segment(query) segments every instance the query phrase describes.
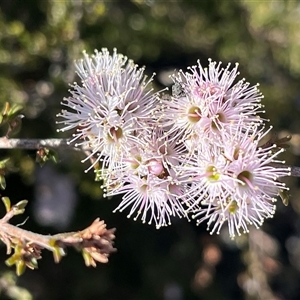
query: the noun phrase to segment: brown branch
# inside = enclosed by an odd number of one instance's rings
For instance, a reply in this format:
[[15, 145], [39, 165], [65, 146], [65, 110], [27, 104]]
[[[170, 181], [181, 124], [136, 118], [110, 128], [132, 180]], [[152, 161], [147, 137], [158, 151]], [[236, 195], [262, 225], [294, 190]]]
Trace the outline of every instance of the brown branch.
[[96, 267], [97, 262], [103, 263], [107, 263], [110, 253], [117, 251], [113, 246], [115, 237], [114, 233], [116, 229], [107, 229], [105, 223], [98, 218], [89, 226], [83, 231], [62, 233], [53, 235], [41, 235], [10, 224], [7, 222], [14, 216], [24, 212], [27, 201], [24, 200], [11, 207], [10, 201], [6, 196], [1, 199], [4, 202], [7, 212], [5, 216], [0, 221], [0, 239], [7, 245], [7, 254], [10, 254], [13, 248], [14, 254], [5, 261], [8, 266], [16, 265], [16, 271], [17, 275], [21, 275], [25, 271], [26, 267], [33, 269], [37, 268], [37, 260], [41, 258], [41, 250], [46, 249], [53, 252], [54, 261], [58, 263], [65, 254], [65, 248], [72, 246], [77, 250], [81, 251], [86, 265]]

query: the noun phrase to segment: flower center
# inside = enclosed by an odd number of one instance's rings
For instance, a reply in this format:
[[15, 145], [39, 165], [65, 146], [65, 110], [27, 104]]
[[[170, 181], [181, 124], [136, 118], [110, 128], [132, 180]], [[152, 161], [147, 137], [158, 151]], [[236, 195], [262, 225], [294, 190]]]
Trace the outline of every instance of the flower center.
[[226, 118], [224, 114], [223, 113], [219, 113], [214, 116], [216, 117], [214, 117], [211, 125], [213, 130], [219, 130], [220, 127], [218, 126], [217, 122], [225, 123], [226, 122]]
[[238, 208], [237, 202], [235, 200], [231, 202], [228, 208], [229, 213], [234, 214], [235, 214]]
[[112, 142], [116, 142], [121, 138], [123, 137], [123, 132], [121, 128], [119, 127], [111, 127], [108, 132], [108, 139], [112, 141]]
[[130, 164], [132, 169], [137, 169], [139, 167], [142, 160], [140, 156], [136, 156], [131, 162], [131, 164]]
[[237, 146], [234, 150], [233, 157], [236, 161], [238, 159], [240, 152], [240, 150]]
[[252, 182], [253, 178], [252, 174], [248, 171], [242, 171], [237, 177], [241, 182], [238, 184], [241, 186], [243, 186], [248, 185], [246, 186], [252, 187]]
[[221, 174], [217, 173], [217, 169], [213, 166], [209, 166], [206, 170], [207, 173], [207, 177], [209, 181], [214, 182], [218, 181], [220, 177], [220, 175]]
[[201, 115], [201, 111], [199, 107], [193, 106], [188, 110], [188, 117], [189, 121], [193, 123], [197, 123], [201, 118], [200, 113]]

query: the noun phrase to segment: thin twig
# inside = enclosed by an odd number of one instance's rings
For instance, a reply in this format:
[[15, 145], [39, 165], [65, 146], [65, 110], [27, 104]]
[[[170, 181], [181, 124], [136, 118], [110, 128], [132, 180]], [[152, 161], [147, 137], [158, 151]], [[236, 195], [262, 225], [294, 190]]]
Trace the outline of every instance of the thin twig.
[[[0, 137], [0, 149], [27, 149], [36, 150], [44, 147], [46, 148], [67, 149], [71, 149], [84, 151], [91, 150], [87, 147], [76, 148], [73, 144], [69, 144], [70, 139], [18, 139], [14, 138]], [[300, 167], [294, 166], [285, 166], [290, 167], [291, 171], [290, 176], [296, 177], [300, 177]], [[282, 167], [284, 165], [280, 164], [272, 163], [272, 166], [278, 167]]]
[[43, 235], [29, 231], [24, 229], [5, 222], [0, 222], [0, 228], [1, 228], [0, 232], [2, 236], [4, 235], [8, 236], [12, 238], [19, 238], [20, 240], [24, 240], [32, 242], [41, 247], [47, 249], [51, 251], [53, 250], [53, 246], [49, 245], [49, 241], [51, 240], [52, 236], [50, 235]]
[[300, 177], [300, 167], [295, 166], [291, 166], [291, 176], [296, 177]]
[[0, 148], [3, 149], [34, 149], [38, 149], [44, 147], [65, 149], [68, 148], [74, 148], [74, 146], [67, 143], [70, 141], [67, 139], [17, 139], [4, 137], [0, 137]]
[[83, 230], [74, 232], [69, 232], [52, 235], [44, 235], [32, 232], [11, 224], [7, 222], [14, 216], [24, 213], [28, 200], [22, 200], [12, 207], [8, 197], [1, 197], [6, 209], [6, 213], [4, 217], [0, 219], [0, 240], [7, 245], [7, 254], [10, 255], [12, 250], [15, 252], [5, 261], [8, 266], [16, 265], [16, 275], [21, 275], [27, 267], [34, 269], [38, 268], [37, 260], [41, 258], [41, 253], [44, 248], [52, 252], [55, 262], [59, 262], [64, 255], [66, 255], [65, 248], [71, 246], [82, 253], [86, 266], [91, 266], [96, 267], [97, 263], [107, 263], [109, 255], [117, 250], [113, 246], [115, 237], [114, 233], [116, 229], [107, 229], [104, 221], [98, 218], [89, 226]]

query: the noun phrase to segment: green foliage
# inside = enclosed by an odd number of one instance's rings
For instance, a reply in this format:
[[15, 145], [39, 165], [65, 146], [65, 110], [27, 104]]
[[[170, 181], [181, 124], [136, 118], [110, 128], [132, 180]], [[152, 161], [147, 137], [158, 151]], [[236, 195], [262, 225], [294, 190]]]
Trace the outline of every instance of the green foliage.
[[14, 247], [14, 254], [5, 261], [5, 262], [7, 266], [11, 266], [15, 265], [16, 267], [16, 272], [17, 276], [21, 276], [25, 271], [26, 270], [26, 266], [32, 269], [36, 269], [38, 268], [37, 259], [33, 257], [29, 258], [31, 259], [29, 260], [24, 257], [23, 250], [23, 246], [20, 242], [20, 244]]
[[6, 182], [4, 174], [5, 175], [6, 166], [9, 160], [9, 158], [7, 158], [0, 161], [0, 187], [3, 191], [6, 187]]
[[55, 163], [57, 163], [57, 154], [54, 150], [46, 148], [41, 148], [37, 151], [36, 156], [36, 162], [41, 166], [43, 166], [47, 161], [51, 160]]
[[24, 117], [18, 113], [24, 108], [20, 105], [15, 103], [11, 106], [7, 101], [4, 105], [2, 110], [0, 114], [0, 125], [8, 124], [8, 129], [6, 135], [8, 137], [18, 133], [20, 129], [21, 125], [21, 119]]

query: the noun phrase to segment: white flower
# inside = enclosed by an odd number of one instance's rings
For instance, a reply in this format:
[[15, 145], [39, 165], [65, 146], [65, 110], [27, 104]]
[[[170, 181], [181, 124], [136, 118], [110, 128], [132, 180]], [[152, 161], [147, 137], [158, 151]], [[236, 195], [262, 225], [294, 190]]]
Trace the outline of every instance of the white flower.
[[[280, 182], [278, 178], [290, 175], [290, 169], [284, 166], [280, 167], [277, 165], [283, 162], [275, 159], [277, 155], [282, 152], [282, 149], [278, 150], [275, 145], [262, 148], [258, 146], [260, 140], [263, 136], [262, 130], [255, 130], [250, 136], [248, 132], [239, 131], [239, 134], [233, 135], [229, 138], [225, 134], [222, 140], [223, 148], [211, 144], [210, 149], [200, 149], [195, 155], [196, 159], [192, 157], [189, 164], [185, 168], [185, 172], [191, 175], [190, 183], [190, 190], [187, 191], [188, 199], [195, 198], [195, 204], [190, 206], [190, 210], [193, 214], [193, 218], [197, 219], [198, 224], [204, 221], [208, 220], [208, 228], [212, 227], [211, 232], [219, 232], [223, 224], [228, 222], [230, 234], [232, 238], [237, 234], [248, 231], [248, 226], [253, 224], [258, 227], [263, 223], [264, 219], [272, 217], [275, 212], [274, 202], [276, 201], [276, 197], [281, 189], [287, 189], [284, 183]], [[276, 166], [272, 165], [276, 162]]]
[[180, 147], [173, 142], [168, 143], [168, 141], [161, 130], [156, 129], [149, 133], [144, 131], [140, 136], [140, 143], [137, 144], [128, 151], [122, 153], [114, 170], [106, 172], [104, 187], [105, 195], [109, 197], [120, 194], [124, 194], [121, 201], [116, 210], [122, 211], [127, 208], [131, 208], [128, 217], [135, 215], [135, 221], [140, 215], [142, 222], [150, 224], [154, 222], [157, 228], [171, 224], [171, 218], [175, 216], [182, 217], [187, 217], [185, 209], [182, 203], [185, 198], [185, 179], [174, 172], [173, 167], [178, 164], [185, 148]]
[[84, 53], [84, 58], [76, 63], [77, 72], [81, 80], [81, 84], [73, 83], [70, 96], [61, 103], [66, 107], [59, 116], [62, 127], [59, 131], [74, 130], [72, 142], [91, 151], [85, 160], [89, 159], [93, 161], [92, 166], [99, 162], [102, 164], [100, 175], [105, 196], [123, 195], [115, 211], [128, 211], [128, 217], [140, 218], [143, 223], [155, 224], [157, 228], [171, 224], [175, 216], [189, 219], [189, 214], [199, 223], [206, 222], [211, 233], [219, 233], [224, 224], [228, 225], [229, 235], [233, 237], [249, 231], [249, 225], [260, 226], [266, 218], [273, 217], [275, 210], [274, 203], [279, 192], [288, 188], [279, 179], [290, 174], [290, 169], [276, 157], [283, 151], [278, 146], [267, 143], [260, 148], [259, 142], [270, 130], [264, 130], [264, 120], [257, 115], [263, 112], [261, 103], [262, 95], [256, 86], [252, 86], [243, 79], [235, 82], [239, 73], [237, 64], [231, 69], [230, 64], [224, 69], [220, 63], [209, 61], [209, 68], [203, 68], [198, 60], [198, 66], [190, 67], [188, 72], [181, 71], [173, 76], [174, 84], [172, 96], [161, 96], [148, 87], [153, 78], [147, 81], [144, 76], [144, 70], [114, 50], [112, 55], [105, 48], [91, 56]]
[[221, 68], [221, 63], [217, 64], [209, 59], [209, 68], [203, 68], [198, 60], [198, 66], [189, 67], [189, 72], [180, 71], [172, 76], [176, 86], [182, 86], [180, 92], [175, 92], [170, 101], [162, 99], [162, 107], [163, 113], [160, 119], [162, 128], [171, 127], [170, 132], [178, 132], [177, 138], [182, 140], [189, 139], [196, 135], [201, 139], [213, 140], [214, 143], [219, 143], [219, 137], [231, 127], [235, 123], [237, 131], [241, 126], [246, 130], [255, 126], [260, 126], [263, 122], [256, 113], [262, 112], [262, 106], [260, 102], [263, 97], [256, 86], [252, 86], [243, 79], [234, 84], [234, 82], [239, 74], [237, 70], [238, 64], [230, 71], [230, 63], [226, 69]]
[[136, 131], [149, 127], [152, 122], [152, 114], [155, 107], [155, 102], [157, 95], [147, 88], [152, 79], [146, 81], [144, 75], [144, 69], [140, 68], [121, 54], [117, 54], [116, 49], [111, 56], [106, 48], [100, 52], [96, 51], [94, 55], [90, 56], [84, 53], [84, 59], [80, 60], [75, 63], [78, 75], [81, 79], [81, 85], [75, 83], [72, 85], [71, 96], [64, 99], [63, 105], [68, 109], [62, 111], [58, 116], [64, 119], [58, 122], [64, 126], [58, 131], [63, 131], [75, 129], [71, 142], [76, 142], [76, 146], [86, 146], [92, 149], [92, 153], [87, 159], [96, 155], [98, 156], [94, 163], [103, 158], [108, 163], [115, 160], [123, 150], [138, 142], [136, 135]]

